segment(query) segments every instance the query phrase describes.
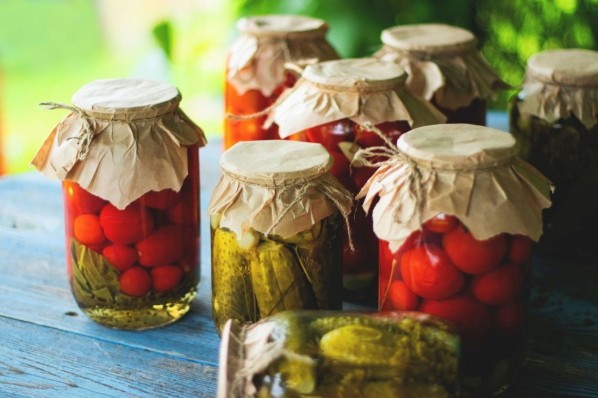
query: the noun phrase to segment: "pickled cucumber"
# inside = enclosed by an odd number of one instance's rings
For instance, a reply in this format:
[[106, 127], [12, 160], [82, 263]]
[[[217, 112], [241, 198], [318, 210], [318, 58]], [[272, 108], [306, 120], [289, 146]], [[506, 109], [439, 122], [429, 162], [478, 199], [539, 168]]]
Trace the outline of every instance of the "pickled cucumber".
[[245, 257], [241, 255], [235, 232], [228, 231], [218, 228], [213, 232], [212, 253], [212, 295], [213, 317], [219, 333], [227, 320], [232, 318], [245, 322], [249, 321], [253, 322], [258, 319], [258, 313], [253, 293], [251, 278], [249, 274], [249, 263]]

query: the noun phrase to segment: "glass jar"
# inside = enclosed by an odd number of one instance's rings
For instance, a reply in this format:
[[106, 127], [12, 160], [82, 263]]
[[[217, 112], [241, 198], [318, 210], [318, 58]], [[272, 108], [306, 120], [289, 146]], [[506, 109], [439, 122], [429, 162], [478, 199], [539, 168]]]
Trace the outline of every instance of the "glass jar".
[[383, 30], [381, 37], [384, 47], [373, 55], [384, 60], [398, 63], [406, 70], [408, 75], [406, 86], [413, 93], [427, 99], [446, 115], [448, 123], [466, 123], [480, 125], [486, 125], [487, 99], [493, 96], [496, 90], [510, 88], [498, 75], [476, 48], [477, 40], [471, 32], [458, 27], [441, 24], [417, 24], [393, 27]]
[[[371, 58], [322, 62], [305, 68], [302, 78], [280, 104], [274, 107], [269, 119], [279, 125], [281, 137], [295, 140], [320, 143], [328, 150], [334, 161], [331, 172], [351, 193], [356, 194], [376, 169], [351, 163], [352, 156], [358, 149], [385, 146], [387, 140], [394, 141], [413, 126], [441, 123], [444, 119], [442, 114], [422, 99], [415, 97], [405, 90], [404, 83], [407, 76], [402, 68], [393, 63], [387, 63]], [[378, 241], [373, 232], [371, 217], [367, 216], [360, 207], [356, 207], [350, 218], [351, 228], [354, 233], [354, 250], [349, 247], [348, 239], [345, 239], [343, 261], [345, 298], [365, 304], [375, 304]]]
[[237, 28], [242, 34], [232, 47], [228, 57], [224, 93], [225, 111], [227, 115], [224, 122], [224, 148], [228, 149], [238, 141], [279, 139], [276, 126], [263, 127], [265, 116], [244, 118], [243, 115], [252, 115], [262, 112], [272, 104], [286, 88], [292, 87], [296, 80], [296, 75], [284, 65], [288, 63], [299, 64], [321, 60], [337, 59], [339, 56], [325, 38], [328, 27], [324, 21], [303, 16], [281, 15], [267, 15], [243, 18], [237, 22]]
[[449, 126], [431, 126], [415, 129], [399, 138], [395, 155], [386, 161], [368, 182], [358, 197], [365, 196], [364, 206], [367, 211], [374, 202], [374, 229], [380, 239], [379, 308], [383, 310], [421, 311], [450, 320], [458, 327], [462, 344], [461, 376], [464, 389], [474, 396], [499, 393], [507, 388], [522, 357], [526, 332], [526, 305], [529, 297], [532, 241], [537, 241], [542, 231], [541, 215], [543, 209], [550, 205], [550, 184], [538, 171], [515, 156], [515, 141], [511, 136], [500, 131], [473, 125], [456, 124]]
[[571, 260], [589, 261], [598, 259], [598, 249], [595, 243], [595, 228], [598, 218], [598, 52], [578, 49], [546, 51], [532, 56], [528, 61], [526, 77], [519, 93], [513, 100], [510, 107], [510, 130], [521, 149], [521, 156], [535, 166], [555, 184], [553, 206], [544, 213], [544, 233], [540, 241], [539, 250], [553, 258], [566, 259], [568, 267]]
[[264, 319], [250, 326], [231, 320], [225, 326], [221, 342], [218, 387], [218, 397], [256, 396], [265, 398], [305, 396], [359, 398], [434, 397], [455, 397], [458, 393], [459, 339], [452, 326], [439, 318], [419, 313], [402, 313], [396, 312], [371, 314], [331, 311], [287, 311]]
[[252, 322], [281, 311], [295, 309], [340, 309], [342, 305], [341, 290], [341, 247], [342, 215], [346, 220], [352, 205], [352, 197], [329, 172], [332, 161], [325, 149], [319, 144], [277, 140], [239, 142], [221, 156], [222, 177], [214, 191], [209, 208], [211, 221], [212, 259], [212, 304], [214, 321], [219, 332], [227, 320], [232, 318], [244, 322]]
[[34, 164], [43, 173], [63, 179], [63, 187], [68, 275], [74, 297], [81, 310], [93, 320], [107, 326], [126, 329], [142, 329], [160, 326], [176, 321], [188, 311], [199, 281], [199, 147], [206, 143], [202, 131], [187, 118], [178, 107], [181, 97], [176, 88], [164, 83], [132, 79], [113, 79], [96, 81], [82, 87], [73, 97], [74, 107], [52, 103], [51, 107], [68, 109], [73, 112], [59, 123], [34, 160]]

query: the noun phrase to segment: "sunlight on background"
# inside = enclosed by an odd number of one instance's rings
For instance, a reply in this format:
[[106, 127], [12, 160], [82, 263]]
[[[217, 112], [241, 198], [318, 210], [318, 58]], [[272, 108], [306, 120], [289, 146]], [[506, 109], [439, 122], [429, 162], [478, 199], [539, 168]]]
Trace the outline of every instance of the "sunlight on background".
[[[454, 0], [450, 2], [395, 0], [60, 0], [0, 0], [0, 156], [4, 164], [4, 173], [30, 171], [29, 162], [56, 122], [65, 115], [63, 111], [46, 111], [36, 105], [42, 101], [70, 102], [71, 95], [82, 85], [94, 79], [116, 77], [140, 77], [168, 81], [176, 85], [183, 94], [182, 108], [205, 130], [209, 138], [220, 136], [223, 111], [222, 92], [226, 52], [237, 35], [233, 24], [240, 16], [271, 13], [296, 13], [324, 18], [330, 25], [329, 40], [344, 57], [366, 56], [378, 49], [380, 30], [393, 25], [423, 22], [445, 22], [472, 30], [479, 37], [481, 50], [505, 80], [514, 85], [521, 83], [527, 58], [534, 53], [551, 48], [578, 47], [596, 49], [598, 38], [598, 0]], [[491, 107], [505, 109], [511, 91], [498, 97]]]

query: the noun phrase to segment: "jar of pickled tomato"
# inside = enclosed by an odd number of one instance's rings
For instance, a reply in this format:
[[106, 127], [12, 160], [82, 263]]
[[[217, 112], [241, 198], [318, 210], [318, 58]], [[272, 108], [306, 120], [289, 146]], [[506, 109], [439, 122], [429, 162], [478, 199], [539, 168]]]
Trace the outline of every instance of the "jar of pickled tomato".
[[[360, 148], [385, 146], [385, 140], [395, 141], [402, 134], [414, 127], [444, 122], [444, 116], [422, 98], [416, 97], [407, 91], [404, 84], [407, 76], [400, 66], [370, 58], [329, 61], [307, 66], [303, 72], [302, 77], [279, 104], [272, 109], [267, 122], [275, 122], [279, 127], [280, 136], [294, 140], [320, 143], [327, 149], [334, 160], [331, 172], [349, 191], [356, 194], [375, 170], [370, 167], [351, 167], [352, 156]], [[345, 239], [343, 262], [345, 298], [366, 304], [370, 301], [375, 304], [378, 241], [373, 232], [371, 218], [366, 216], [361, 207], [356, 207], [350, 218], [351, 228], [354, 233], [354, 251]]]
[[223, 176], [214, 190], [208, 210], [211, 218], [212, 258], [212, 300], [214, 320], [219, 333], [227, 320], [232, 318], [242, 322], [254, 322], [261, 318], [286, 310], [297, 309], [342, 309], [341, 276], [343, 218], [347, 221], [354, 199], [329, 172], [333, 160], [320, 144], [277, 140], [238, 142], [223, 154], [220, 162]]
[[323, 20], [303, 16], [289, 15], [267, 15], [242, 18], [236, 23], [241, 35], [233, 45], [229, 53], [226, 70], [224, 103], [227, 116], [224, 122], [224, 149], [228, 149], [238, 141], [279, 139], [276, 126], [263, 128], [264, 116], [244, 118], [243, 115], [252, 115], [262, 112], [276, 100], [285, 89], [293, 86], [296, 80], [296, 74], [286, 67], [287, 63], [298, 65], [315, 62], [319, 60], [330, 60], [340, 58], [326, 39], [327, 25]]
[[458, 376], [459, 362], [459, 338], [453, 326], [440, 318], [420, 313], [387, 312], [371, 314], [341, 311], [286, 311], [263, 319], [252, 325], [247, 325], [231, 320], [226, 323], [221, 340], [218, 382], [218, 397], [261, 397], [265, 398], [284, 397], [316, 397], [375, 398], [419, 397], [434, 398], [459, 396]]
[[480, 125], [486, 125], [487, 99], [493, 96], [496, 90], [509, 88], [477, 49], [477, 40], [471, 32], [458, 27], [441, 24], [416, 24], [392, 27], [382, 31], [381, 38], [383, 47], [373, 55], [381, 59], [398, 63], [407, 71], [408, 77], [406, 86], [412, 93], [422, 96], [432, 103], [446, 115], [448, 123], [466, 123]]
[[568, 267], [573, 258], [579, 263], [598, 259], [595, 228], [598, 218], [598, 52], [579, 49], [548, 50], [534, 55], [528, 61], [525, 80], [518, 94], [513, 100], [510, 107], [510, 130], [521, 148], [521, 156], [532, 164], [553, 181], [556, 187], [553, 198], [553, 206], [544, 213], [544, 232], [539, 245], [540, 252], [553, 258], [566, 259]]
[[169, 84], [139, 79], [111, 79], [94, 81], [82, 87], [73, 96], [73, 106], [49, 103], [49, 107], [69, 109], [71, 113], [59, 122], [32, 162], [43, 174], [63, 179], [63, 186], [68, 274], [73, 295], [81, 310], [93, 320], [110, 327], [128, 329], [142, 329], [160, 326], [176, 321], [188, 311], [199, 281], [199, 147], [205, 144], [203, 133], [179, 108], [181, 96], [177, 89]]
[[507, 388], [521, 358], [526, 336], [526, 305], [529, 298], [532, 242], [537, 241], [542, 232], [542, 210], [550, 205], [551, 184], [534, 168], [516, 156], [514, 138], [503, 132], [484, 127], [464, 124], [454, 124], [445, 126], [431, 126], [415, 129], [399, 138], [395, 155], [383, 162], [357, 197], [365, 197], [364, 208], [368, 211], [373, 204], [374, 231], [380, 239], [379, 309], [419, 311], [450, 320], [458, 327], [462, 343], [461, 375], [463, 388], [474, 396], [498, 393]]

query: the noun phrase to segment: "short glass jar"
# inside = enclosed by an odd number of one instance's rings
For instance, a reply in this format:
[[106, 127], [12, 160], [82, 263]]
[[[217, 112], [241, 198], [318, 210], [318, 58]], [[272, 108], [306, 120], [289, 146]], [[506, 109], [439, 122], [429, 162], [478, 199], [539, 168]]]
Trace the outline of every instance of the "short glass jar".
[[241, 32], [241, 36], [233, 45], [228, 56], [224, 93], [225, 111], [227, 115], [224, 122], [224, 148], [228, 149], [238, 141], [279, 139], [276, 126], [262, 127], [266, 116], [259, 116], [246, 118], [242, 117], [262, 112], [275, 101], [286, 88], [292, 87], [297, 79], [296, 74], [284, 65], [288, 63], [298, 65], [323, 60], [336, 59], [340, 57], [325, 38], [329, 26], [322, 20], [303, 16], [283, 15], [267, 15], [242, 18], [237, 24], [237, 29]]
[[365, 196], [364, 206], [367, 210], [373, 205], [374, 230], [380, 239], [379, 309], [384, 310], [420, 311], [450, 320], [458, 327], [462, 344], [461, 381], [464, 390], [476, 397], [499, 393], [508, 387], [522, 357], [526, 333], [526, 305], [529, 297], [532, 241], [537, 241], [542, 231], [541, 215], [543, 209], [550, 205], [550, 183], [532, 167], [516, 157], [515, 140], [506, 133], [484, 127], [464, 124], [454, 124], [449, 126], [431, 126], [415, 129], [399, 138], [395, 155], [387, 160], [367, 183], [358, 197]]
[[206, 143], [202, 131], [187, 118], [178, 107], [181, 97], [177, 89], [164, 83], [133, 79], [113, 79], [96, 81], [82, 87], [73, 97], [74, 107], [54, 103], [53, 107], [70, 109], [72, 113], [60, 122], [33, 162], [42, 172], [63, 179], [63, 186], [68, 274], [73, 294], [81, 310], [93, 320], [107, 326], [126, 329], [145, 329], [164, 325], [176, 321], [188, 311], [199, 281], [199, 147]]
[[[271, 111], [269, 121], [278, 124], [281, 137], [293, 140], [321, 143], [326, 148], [334, 160], [331, 172], [351, 193], [356, 194], [376, 169], [360, 164], [351, 164], [353, 154], [360, 148], [383, 147], [414, 127], [444, 122], [445, 117], [424, 99], [413, 96], [406, 90], [404, 84], [407, 76], [404, 70], [396, 64], [384, 62], [373, 58], [339, 60], [323, 62], [306, 67], [300, 80]], [[358, 206], [350, 217], [351, 229], [354, 235], [352, 251], [346, 238], [343, 253], [343, 283], [346, 299], [364, 304], [375, 303], [376, 293], [378, 242], [372, 230], [372, 219]]]
[[551, 180], [556, 187], [553, 198], [553, 206], [544, 213], [544, 233], [538, 245], [541, 252], [553, 258], [582, 261], [598, 260], [595, 228], [598, 218], [598, 52], [578, 49], [544, 51], [529, 58], [527, 66], [526, 77], [518, 94], [513, 100], [510, 107], [510, 131], [516, 139], [521, 149], [521, 157], [527, 160]]
[[220, 161], [223, 175], [214, 190], [209, 208], [211, 221], [212, 257], [212, 304], [214, 321], [219, 333], [227, 320], [232, 318], [242, 322], [254, 322], [262, 318], [285, 310], [298, 309], [340, 309], [342, 305], [341, 285], [342, 237], [343, 218], [347, 219], [354, 199], [329, 172], [332, 160], [326, 150], [319, 144], [277, 140], [238, 142], [223, 154]]
[[243, 325], [237, 321], [230, 321], [225, 325], [221, 342], [217, 397], [312, 397], [379, 398], [414, 397], [440, 398], [458, 396], [459, 339], [452, 325], [436, 317], [425, 314], [392, 312], [371, 314], [334, 311], [288, 311], [263, 319], [252, 325]]
[[477, 40], [471, 32], [458, 27], [441, 24], [417, 24], [393, 27], [384, 30], [380, 36], [384, 47], [373, 55], [383, 60], [396, 62], [406, 70], [408, 75], [406, 85], [410, 92], [425, 98], [445, 114], [448, 123], [466, 123], [480, 125], [486, 125], [487, 99], [493, 96], [497, 89], [505, 89], [509, 87], [498, 75], [476, 48]]

